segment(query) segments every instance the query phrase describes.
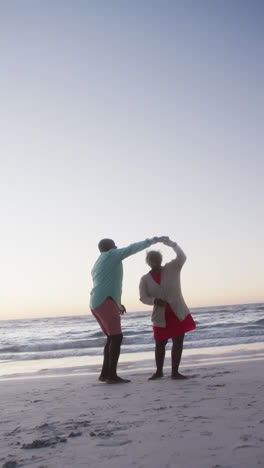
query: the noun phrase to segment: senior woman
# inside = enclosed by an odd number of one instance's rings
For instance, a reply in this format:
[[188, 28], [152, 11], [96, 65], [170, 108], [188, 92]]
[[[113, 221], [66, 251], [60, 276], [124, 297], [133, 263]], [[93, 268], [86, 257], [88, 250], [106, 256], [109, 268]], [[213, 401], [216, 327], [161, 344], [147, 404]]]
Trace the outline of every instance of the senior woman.
[[163, 243], [172, 248], [176, 254], [176, 258], [162, 266], [162, 254], [158, 251], [148, 251], [146, 258], [146, 262], [151, 268], [150, 272], [142, 277], [140, 283], [140, 299], [144, 304], [153, 305], [152, 319], [155, 344], [155, 357], [157, 370], [149, 380], [155, 380], [163, 377], [163, 367], [167, 341], [171, 338], [173, 343], [171, 353], [171, 364], [172, 368], [171, 379], [183, 379], [187, 378], [178, 372], [182, 354], [185, 333], [195, 329], [195, 323], [183, 298], [181, 290], [180, 275], [181, 270], [186, 260], [186, 256], [177, 243], [169, 239]]

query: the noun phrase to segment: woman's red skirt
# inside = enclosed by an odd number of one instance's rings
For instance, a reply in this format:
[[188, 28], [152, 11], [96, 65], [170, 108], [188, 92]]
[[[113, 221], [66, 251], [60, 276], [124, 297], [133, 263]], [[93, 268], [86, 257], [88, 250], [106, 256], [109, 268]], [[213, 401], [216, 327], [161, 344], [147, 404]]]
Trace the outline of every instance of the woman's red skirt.
[[[195, 323], [190, 313], [188, 315], [183, 321], [180, 321], [174, 313], [169, 304], [167, 302], [165, 310], [166, 327], [165, 328], [153, 326], [154, 339], [157, 341], [165, 340], [179, 336], [183, 335], [183, 334], [188, 332], [194, 330], [196, 327]], [[152, 277], [159, 285], [161, 280], [162, 269], [158, 275], [157, 275], [150, 271]]]
[[167, 302], [165, 312], [166, 324], [165, 328], [154, 326], [153, 327], [154, 338], [156, 341], [165, 340], [179, 336], [183, 335], [183, 334], [188, 332], [194, 330], [196, 327], [195, 323], [190, 313], [188, 315], [182, 322], [176, 316], [172, 310], [169, 304]]

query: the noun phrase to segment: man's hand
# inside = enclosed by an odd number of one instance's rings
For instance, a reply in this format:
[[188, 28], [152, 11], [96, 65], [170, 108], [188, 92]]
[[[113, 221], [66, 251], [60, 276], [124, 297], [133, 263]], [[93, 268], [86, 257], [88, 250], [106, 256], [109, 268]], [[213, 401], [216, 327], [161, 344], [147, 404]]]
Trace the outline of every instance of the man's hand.
[[163, 300], [159, 298], [155, 298], [154, 301], [154, 305], [163, 306], [166, 304], [166, 301]]
[[124, 305], [121, 304], [122, 308], [122, 310], [120, 310], [120, 315], [124, 315], [126, 313], [126, 309]]

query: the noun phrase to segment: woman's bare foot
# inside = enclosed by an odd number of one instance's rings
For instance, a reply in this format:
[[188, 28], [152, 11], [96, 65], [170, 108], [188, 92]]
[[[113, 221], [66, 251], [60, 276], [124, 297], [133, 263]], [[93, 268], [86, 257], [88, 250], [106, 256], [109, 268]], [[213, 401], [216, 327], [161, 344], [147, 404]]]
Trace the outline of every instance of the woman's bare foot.
[[106, 383], [109, 384], [119, 384], [128, 383], [131, 381], [128, 379], [122, 379], [121, 377], [117, 376], [117, 377], [110, 379], [106, 379]]
[[178, 372], [176, 373], [171, 375], [171, 378], [177, 380], [186, 379], [189, 378], [183, 375]]
[[154, 380], [159, 379], [163, 377], [163, 372], [159, 372], [157, 371], [147, 380]]

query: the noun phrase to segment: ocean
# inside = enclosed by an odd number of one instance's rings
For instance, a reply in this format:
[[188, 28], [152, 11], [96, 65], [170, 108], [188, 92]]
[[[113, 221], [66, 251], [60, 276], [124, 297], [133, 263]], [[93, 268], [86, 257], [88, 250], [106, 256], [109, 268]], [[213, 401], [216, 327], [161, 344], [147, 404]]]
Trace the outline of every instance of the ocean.
[[[93, 316], [88, 315], [20, 320], [0, 320], [0, 362], [6, 362], [86, 356], [95, 356], [102, 355], [102, 348], [105, 342], [105, 338]], [[186, 334], [183, 348], [190, 349], [264, 342], [264, 303], [244, 304], [212, 307], [192, 308], [191, 312], [197, 326], [195, 330]], [[124, 337], [122, 345], [122, 353], [142, 353], [154, 350], [154, 343], [152, 331], [151, 310], [143, 312], [130, 312], [122, 317], [122, 326]]]

